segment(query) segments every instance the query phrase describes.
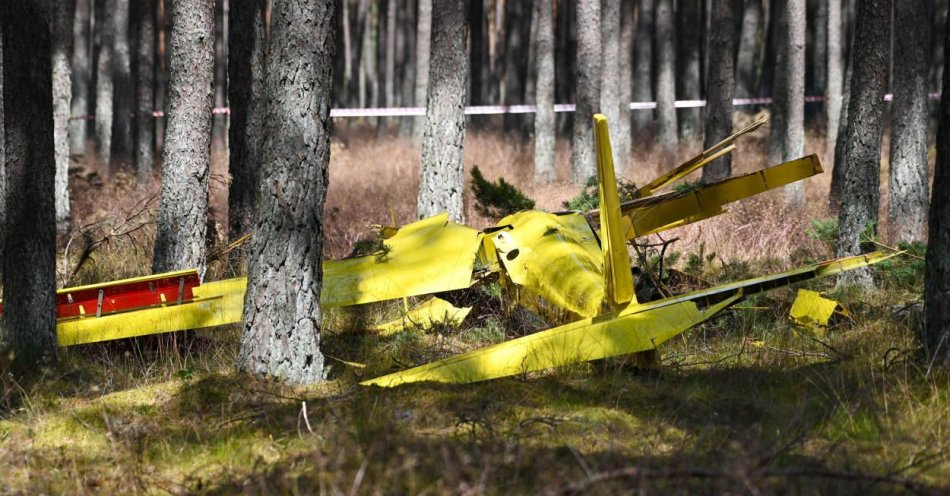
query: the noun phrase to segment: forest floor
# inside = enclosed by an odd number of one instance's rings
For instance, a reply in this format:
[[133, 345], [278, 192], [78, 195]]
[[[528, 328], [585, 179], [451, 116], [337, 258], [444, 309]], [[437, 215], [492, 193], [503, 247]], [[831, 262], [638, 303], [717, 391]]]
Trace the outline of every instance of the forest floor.
[[[412, 330], [386, 337], [363, 331], [358, 323], [395, 311], [386, 306], [326, 312], [323, 343], [330, 380], [310, 388], [292, 388], [235, 373], [240, 328], [206, 329], [169, 338], [147, 338], [63, 349], [59, 365], [20, 382], [0, 369], [0, 493], [265, 493], [269, 494], [484, 493], [778, 493], [946, 493], [950, 486], [950, 377], [916, 358], [915, 333], [919, 320], [923, 276], [922, 247], [911, 255], [876, 267], [874, 291], [835, 290], [832, 279], [804, 284], [839, 300], [854, 317], [821, 332], [796, 326], [786, 317], [795, 292], [784, 288], [753, 299], [662, 346], [662, 370], [644, 373], [619, 360], [463, 386], [422, 384], [389, 389], [358, 387], [358, 380], [494, 343], [538, 326], [500, 304], [505, 295], [485, 296], [498, 310], [458, 329]], [[833, 227], [826, 209], [829, 172], [808, 182], [809, 205], [802, 216], [785, 207], [777, 193], [737, 204], [726, 215], [668, 233], [678, 240], [665, 255], [668, 264], [712, 284], [752, 276], [832, 256]], [[61, 242], [61, 283], [70, 285], [141, 275], [149, 270], [157, 182], [141, 188], [121, 172], [104, 181], [85, 168], [73, 175], [73, 209], [78, 222]], [[327, 204], [326, 257], [339, 258], [372, 232], [370, 224], [408, 223], [414, 215], [418, 147], [353, 131], [334, 141]], [[580, 189], [567, 183], [539, 187], [531, 182], [531, 142], [475, 132], [466, 142], [466, 168], [477, 164], [489, 179], [504, 176], [538, 201], [541, 209], [557, 209]], [[765, 167], [763, 132], [741, 142], [735, 165], [736, 173]], [[667, 169], [646, 153], [620, 174], [638, 184]], [[226, 219], [226, 163], [218, 156], [212, 196], [215, 220]], [[221, 259], [210, 266], [209, 280], [241, 271]], [[478, 216], [467, 199], [468, 223], [483, 227], [491, 222]], [[567, 175], [569, 156], [564, 148], [557, 154], [562, 177]], [[810, 135], [805, 150], [824, 150], [824, 140]]]

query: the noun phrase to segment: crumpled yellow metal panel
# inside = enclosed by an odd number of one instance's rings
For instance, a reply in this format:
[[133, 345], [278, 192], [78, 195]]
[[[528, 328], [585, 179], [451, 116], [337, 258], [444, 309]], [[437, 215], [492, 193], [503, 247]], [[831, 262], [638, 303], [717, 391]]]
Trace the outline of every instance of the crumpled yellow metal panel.
[[549, 369], [566, 365], [655, 349], [660, 344], [713, 316], [739, 299], [740, 294], [700, 311], [693, 302], [683, 302], [647, 309], [626, 310], [583, 320], [446, 359], [362, 382], [364, 386], [372, 385], [392, 387], [408, 383], [427, 381], [449, 383], [470, 383]]
[[57, 326], [58, 346], [68, 346], [190, 329], [195, 329], [239, 322], [243, 321], [243, 308], [246, 279], [244, 277], [206, 283], [192, 289], [196, 299], [187, 303], [152, 308], [100, 317], [90, 316], [58, 321]]
[[582, 215], [574, 213], [560, 215], [537, 211], [526, 211], [509, 215], [498, 222], [498, 226], [511, 225], [511, 229], [492, 233], [491, 239], [509, 280], [518, 286], [518, 302], [543, 315], [547, 314], [545, 307], [550, 304], [569, 313], [575, 318], [593, 317], [602, 313], [604, 298], [604, 258], [596, 238], [587, 221]]
[[675, 192], [624, 202], [621, 206], [622, 215], [630, 221], [630, 227], [625, 233], [626, 239], [632, 239], [686, 224], [690, 222], [707, 218], [725, 212], [722, 207], [730, 203], [762, 193], [809, 177], [823, 172], [818, 155], [808, 156], [751, 173], [730, 178], [710, 184], [701, 186], [691, 191]]
[[321, 295], [321, 306], [334, 307], [362, 304], [465, 288], [472, 284], [472, 273], [483, 234], [477, 230], [451, 222], [446, 213], [405, 225], [389, 238], [382, 241], [384, 248], [376, 254], [335, 261], [325, 261], [323, 265], [323, 289]]
[[831, 317], [839, 306], [837, 301], [822, 297], [818, 292], [812, 291], [805, 289], [800, 289], [794, 301], [789, 313], [790, 317], [797, 323], [810, 327], [823, 327], [828, 325]]
[[607, 118], [600, 113], [594, 116], [594, 133], [597, 162], [598, 190], [600, 209], [600, 239], [604, 262], [605, 290], [606, 303], [613, 309], [620, 309], [635, 299], [632, 276], [621, 219], [620, 202], [617, 187], [607, 122]]
[[471, 311], [471, 307], [458, 308], [447, 301], [440, 298], [433, 297], [412, 308], [401, 317], [397, 319], [375, 326], [371, 329], [382, 335], [390, 335], [413, 327], [426, 330], [437, 324], [456, 326], [461, 325], [462, 322]]

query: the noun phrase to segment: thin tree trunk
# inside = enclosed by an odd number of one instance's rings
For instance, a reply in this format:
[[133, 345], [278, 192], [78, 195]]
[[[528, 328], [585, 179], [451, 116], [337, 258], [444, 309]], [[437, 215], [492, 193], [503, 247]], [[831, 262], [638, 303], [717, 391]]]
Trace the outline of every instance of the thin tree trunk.
[[56, 323], [55, 222], [54, 187], [56, 168], [54, 160], [54, 124], [50, 26], [50, 3], [45, 0], [26, 0], [0, 3], [0, 21], [2, 25], [4, 125], [5, 133], [5, 204], [3, 292], [2, 339], [15, 353], [14, 366], [35, 372], [37, 365], [55, 363], [57, 356]]
[[[214, 49], [215, 53], [214, 64], [214, 106], [219, 108], [228, 106], [228, 78], [227, 74], [228, 48], [228, 2], [224, 0], [215, 0], [215, 32]], [[227, 152], [228, 148], [228, 115], [223, 113], [214, 113], [212, 117], [212, 145], [216, 150]]]
[[167, 112], [167, 127], [163, 158], [161, 195], [152, 271], [156, 273], [196, 267], [203, 278], [206, 266], [206, 242], [211, 146], [211, 111], [213, 103], [214, 55], [214, 0], [171, 0], [173, 24], [169, 42], [169, 104]]
[[[795, 159], [803, 155], [804, 143], [804, 91], [805, 69], [805, 0], [782, 0], [773, 8], [782, 8], [783, 12], [779, 14], [782, 20], [777, 32], [778, 40], [778, 57], [773, 96], [768, 160], [771, 165]], [[803, 209], [805, 200], [804, 183], [797, 182], [783, 188], [787, 204], [797, 209]]]
[[675, 157], [677, 145], [677, 118], [675, 106], [675, 70], [676, 66], [674, 36], [674, 18], [672, 6], [672, 0], [658, 0], [655, 14], [656, 18], [655, 24], [657, 48], [657, 63], [656, 96], [657, 104], [656, 111], [659, 143], [663, 160], [670, 160]]
[[[89, 114], [89, 88], [91, 77], [91, 21], [90, 17], [92, 0], [76, 0], [75, 13], [73, 24], [72, 83], [71, 115], [78, 117], [83, 117]], [[83, 155], [86, 151], [86, 140], [88, 136], [88, 121], [84, 117], [69, 121], [70, 154]]]
[[[418, 7], [416, 49], [415, 57], [416, 61], [414, 102], [416, 106], [427, 106], [427, 93], [430, 63], [430, 53], [432, 18], [432, 0], [418, 0]], [[427, 118], [423, 117], [416, 120], [413, 126], [413, 138], [416, 142], [421, 139], [424, 126], [420, 124]]]
[[154, 149], [155, 139], [154, 135], [155, 119], [152, 114], [155, 107], [154, 96], [155, 48], [155, 16], [156, 12], [154, 0], [135, 0], [133, 7], [133, 21], [136, 50], [135, 62], [133, 66], [136, 96], [135, 109], [135, 145], [134, 162], [139, 182], [145, 182], [152, 176], [154, 160]]
[[632, 0], [622, 1], [620, 15], [621, 19], [618, 64], [619, 76], [619, 108], [618, 119], [611, 127], [615, 132], [614, 150], [617, 158], [616, 163], [618, 170], [625, 171], [630, 164], [631, 138], [631, 113], [629, 105], [633, 97], [632, 64], [633, 66], [634, 28], [635, 19], [634, 12], [634, 4]]
[[536, 41], [537, 45], [537, 78], [535, 100], [537, 111], [535, 118], [534, 178], [537, 183], [548, 183], [557, 179], [555, 160], [556, 142], [556, 126], [554, 110], [555, 75], [554, 58], [554, 28], [552, 8], [552, 0], [534, 0], [535, 14], [538, 20]]
[[761, 26], [762, 22], [762, 0], [745, 0], [742, 21], [741, 33], [736, 64], [737, 71], [736, 80], [736, 95], [741, 98], [748, 98], [755, 95], [756, 77], [757, 66], [760, 59], [760, 48], [762, 44]]
[[[675, 74], [676, 86], [676, 96], [683, 100], [698, 100], [701, 96], [700, 80], [702, 76], [701, 59], [702, 27], [702, 11], [701, 0], [677, 0], [677, 25], [674, 34], [679, 73]], [[690, 143], [700, 135], [701, 128], [699, 107], [680, 108], [677, 118], [681, 138]]]
[[[635, 51], [634, 62], [633, 100], [637, 102], [646, 102], [653, 101], [652, 70], [653, 59], [654, 21], [654, 0], [638, 0], [638, 8], [634, 47]], [[635, 146], [645, 146], [652, 144], [653, 134], [651, 127], [654, 119], [654, 110], [635, 110], [633, 114], [633, 142]]]
[[[161, 29], [157, 29], [156, 46], [156, 62], [154, 99], [156, 109], [164, 111], [166, 107], [167, 95], [167, 78], [168, 74], [167, 41], [171, 26], [169, 6], [169, 0], [158, 0], [156, 16], [156, 24]], [[166, 121], [164, 117], [154, 119], [155, 143], [155, 156], [162, 156], [164, 151], [165, 125]]]
[[[505, 89], [503, 104], [508, 105], [526, 104], [526, 92], [527, 68], [529, 64], [529, 40], [531, 20], [531, 13], [530, 2], [523, 1], [505, 1], [506, 14], [504, 19], [505, 25], [504, 40], [505, 48], [503, 85]], [[528, 129], [521, 124], [526, 120], [525, 114], [504, 114], [503, 119], [504, 129], [509, 132], [524, 131]]]
[[417, 217], [422, 218], [447, 212], [453, 222], [462, 222], [464, 217], [462, 196], [464, 188], [463, 150], [466, 131], [464, 110], [467, 100], [468, 56], [466, 45], [468, 27], [467, 16], [467, 0], [434, 0], [432, 12], [433, 16], [431, 44], [432, 51], [430, 67], [425, 131], [422, 142], [422, 171], [417, 206]]
[[117, 0], [105, 0], [95, 8], [95, 28], [99, 34], [99, 49], [97, 59], [95, 111], [95, 120], [96, 154], [100, 167], [108, 168], [111, 162], [113, 119], [113, 99], [114, 95], [113, 72], [114, 37], [115, 24], [110, 16], [115, 11]]
[[330, 153], [330, 116], [335, 48], [334, 0], [275, 0], [272, 10], [268, 65], [265, 85], [266, 99], [265, 135], [260, 175], [257, 226], [248, 263], [248, 288], [245, 298], [245, 321], [238, 367], [257, 376], [273, 377], [293, 385], [305, 385], [324, 380], [324, 358], [320, 351], [323, 224], [323, 211], [327, 188]]
[[853, 49], [847, 63], [842, 94], [843, 99], [838, 121], [838, 126], [834, 145], [833, 156], [834, 167], [832, 171], [832, 177], [829, 195], [829, 208], [836, 213], [839, 209], [840, 199], [844, 193], [846, 168], [844, 157], [845, 147], [849, 118], [849, 108], [852, 83], [853, 65]]
[[826, 99], [826, 115], [827, 119], [826, 128], [826, 160], [834, 168], [834, 149], [837, 138], [842, 105], [843, 59], [841, 8], [841, 0], [829, 0], [827, 22], [827, 88], [825, 93]]
[[[399, 83], [398, 87], [399, 103], [400, 107], [409, 107], [414, 106], [415, 78], [414, 58], [415, 48], [415, 17], [416, 9], [414, 8], [415, 2], [409, 2], [409, 8], [399, 9], [397, 21], [397, 52], [399, 56], [397, 63], [397, 71]], [[404, 139], [411, 139], [413, 125], [415, 118], [406, 116], [399, 119], [399, 138]]]
[[261, 144], [264, 138], [264, 120], [265, 102], [264, 83], [265, 73], [264, 0], [233, 2], [229, 14], [229, 99], [231, 107], [229, 134], [229, 170], [231, 177], [229, 188], [229, 237], [233, 240], [251, 231], [254, 225], [256, 196], [258, 188], [257, 175], [261, 158]]
[[[341, 21], [343, 49], [343, 86], [348, 103], [352, 92], [351, 83], [353, 78], [352, 61], [353, 63], [352, 44], [352, 35], [350, 10], [349, 8], [351, 0], [341, 0]], [[233, 10], [240, 7], [234, 4], [231, 8], [233, 16]], [[232, 28], [231, 35], [235, 35]]]
[[578, 0], [576, 4], [577, 25], [576, 76], [576, 109], [574, 119], [572, 142], [572, 178], [575, 183], [583, 184], [596, 173], [593, 147], [592, 116], [599, 111], [600, 102], [602, 59], [600, 8], [600, 0]]
[[129, 0], [113, 0], [115, 4], [115, 10], [108, 13], [114, 16], [114, 41], [113, 64], [114, 92], [111, 149], [110, 157], [112, 165], [125, 165], [131, 162], [133, 149], [132, 116], [135, 106], [133, 102], [134, 89], [132, 81], [129, 36]]
[[[395, 63], [396, 49], [396, 0], [387, 0], [386, 23], [385, 58], [385, 78], [384, 82], [385, 106], [390, 108], [395, 106], [396, 93], [395, 84], [395, 71], [396, 67]], [[388, 124], [390, 120], [385, 118], [383, 122]]]
[[73, 0], [60, 0], [49, 4], [51, 9], [52, 75], [53, 88], [52, 93], [54, 126], [53, 124], [55, 172], [55, 202], [57, 231], [65, 233], [69, 226], [70, 205], [68, 183], [68, 170], [70, 162], [69, 137], [69, 120], [71, 109], [71, 69], [70, 60], [73, 50], [72, 30], [75, 7]]
[[[734, 6], [736, 2], [728, 0], [712, 9], [712, 31], [710, 37], [710, 65], [707, 83], [707, 101], [704, 140], [704, 148], [709, 148], [733, 133], [733, 103], [734, 83], [735, 17]], [[704, 168], [702, 173], [704, 182], [711, 182], [731, 176], [731, 156], [727, 155]]]
[[[619, 125], [621, 101], [620, 96], [620, 73], [630, 68], [620, 56], [620, 0], [602, 0], [601, 22], [602, 52], [603, 62], [612, 65], [601, 71], [600, 111], [607, 117], [609, 125], [611, 143], [617, 143], [617, 126]], [[613, 160], [615, 164], [619, 164], [617, 150], [613, 150]]]
[[896, 9], [894, 32], [901, 33], [895, 40], [894, 100], [892, 104], [890, 151], [889, 202], [888, 216], [891, 238], [897, 241], [925, 241], [929, 191], [928, 164], [928, 124], [929, 112], [927, 82], [929, 64], [927, 50], [930, 33], [929, 10], [926, 2], [907, 2]]
[[[6, 208], [6, 166], [5, 151], [6, 145], [4, 127], [4, 86], [3, 57], [4, 53], [3, 34], [4, 29], [2, 19], [0, 19], [0, 236], [0, 255], [0, 282], [2, 282], [4, 263], [5, 241], [3, 236], [5, 236]], [[2, 336], [3, 329], [2, 324], [2, 316], [0, 316], [0, 336]], [[2, 288], [0, 288], [0, 297], [2, 297]], [[0, 6], [0, 14], [4, 11]]]
[[815, 11], [815, 18], [808, 24], [813, 27], [812, 30], [814, 39], [813, 58], [810, 63], [813, 74], [813, 81], [814, 91], [816, 94], [824, 90], [827, 86], [828, 33], [827, 26], [828, 26], [829, 4], [834, 0], [818, 0]]
[[[837, 247], [838, 256], [856, 255], [862, 252], [861, 238], [866, 229], [875, 230], [878, 213], [882, 127], [884, 101], [883, 97], [887, 81], [887, 37], [880, 34], [889, 32], [891, 0], [862, 0], [859, 4], [854, 46], [853, 72], [844, 155], [845, 168], [844, 185], [839, 217], [839, 229]], [[838, 285], [854, 284], [870, 286], [873, 282], [868, 271], [864, 269], [844, 273], [838, 277]]]
[[[921, 340], [928, 363], [934, 363], [946, 368], [950, 368], [950, 193], [950, 122], [950, 71], [944, 70], [942, 74], [943, 78], [943, 88], [938, 119], [939, 127], [936, 145], [937, 154], [933, 189], [934, 193], [929, 214], [929, 244], [926, 258], [924, 308], [925, 321], [924, 332]], [[950, 53], [950, 30], [947, 30], [944, 41], [944, 53]]]

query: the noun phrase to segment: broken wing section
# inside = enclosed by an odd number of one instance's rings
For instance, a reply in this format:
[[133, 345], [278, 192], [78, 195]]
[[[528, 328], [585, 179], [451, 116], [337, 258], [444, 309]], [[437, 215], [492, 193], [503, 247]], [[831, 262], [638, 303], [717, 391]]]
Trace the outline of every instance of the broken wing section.
[[422, 295], [471, 287], [475, 261], [483, 236], [480, 231], [449, 221], [446, 213], [405, 225], [385, 240], [375, 254], [336, 261], [325, 261], [323, 265], [323, 289], [321, 295], [321, 306], [336, 307], [377, 302], [405, 297]]

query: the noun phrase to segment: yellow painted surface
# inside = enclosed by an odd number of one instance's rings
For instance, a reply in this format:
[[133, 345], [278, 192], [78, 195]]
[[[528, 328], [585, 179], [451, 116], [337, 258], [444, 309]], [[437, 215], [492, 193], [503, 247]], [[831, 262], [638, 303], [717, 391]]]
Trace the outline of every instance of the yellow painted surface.
[[428, 330], [434, 325], [440, 325], [459, 326], [471, 310], [471, 307], [459, 308], [440, 298], [433, 297], [427, 300], [411, 309], [402, 317], [371, 328], [382, 335], [390, 335], [414, 327]]
[[177, 271], [139, 277], [80, 286], [60, 289], [56, 294], [65, 294], [78, 292], [88, 290], [100, 289], [120, 285], [142, 282], [146, 282], [169, 278], [178, 278], [193, 275], [197, 275], [197, 269], [189, 269], [185, 270]]
[[830, 299], [824, 298], [817, 292], [804, 289], [800, 289], [789, 313], [790, 317], [795, 321], [803, 325], [811, 327], [816, 326], [820, 327], [827, 326], [831, 317], [839, 306], [838, 302]]
[[202, 284], [194, 289], [195, 301], [183, 304], [164, 306], [100, 317], [90, 316], [59, 321], [57, 325], [58, 342], [60, 346], [67, 346], [191, 329], [195, 329], [239, 322], [243, 320], [243, 307], [246, 278], [237, 278]]
[[598, 191], [600, 208], [599, 214], [601, 227], [600, 232], [600, 240], [604, 261], [605, 297], [607, 305], [615, 309], [622, 308], [635, 299], [630, 260], [627, 250], [621, 218], [620, 205], [608, 128], [607, 118], [600, 113], [593, 116], [594, 125], [595, 148], [597, 160]]
[[321, 296], [321, 304], [330, 307], [362, 304], [465, 288], [471, 286], [473, 268], [483, 234], [474, 229], [450, 222], [446, 213], [405, 225], [383, 242], [385, 249], [377, 254], [335, 261], [324, 261], [323, 289]]

